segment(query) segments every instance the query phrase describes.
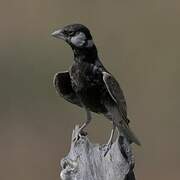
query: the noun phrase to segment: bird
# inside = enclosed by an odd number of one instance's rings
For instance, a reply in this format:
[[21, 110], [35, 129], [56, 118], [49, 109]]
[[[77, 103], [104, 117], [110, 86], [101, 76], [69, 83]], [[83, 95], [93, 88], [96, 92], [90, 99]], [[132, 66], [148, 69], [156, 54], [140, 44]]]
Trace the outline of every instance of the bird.
[[127, 112], [127, 106], [124, 94], [118, 82], [114, 77], [104, 66], [99, 58], [97, 49], [92, 36], [89, 29], [85, 25], [79, 24], [71, 24], [63, 27], [54, 31], [52, 34], [53, 37], [61, 39], [68, 43], [72, 49], [74, 57], [73, 63], [67, 71], [59, 72], [55, 74], [54, 79], [54, 85], [59, 95], [69, 102], [78, 106], [84, 109], [86, 113], [86, 119], [84, 123], [80, 126], [78, 134], [74, 141], [78, 140], [78, 137], [85, 127], [91, 122], [92, 116], [91, 117], [92, 112], [104, 115], [112, 124], [112, 128], [111, 132], [110, 137], [106, 145], [105, 155], [107, 154], [111, 147], [113, 143], [113, 138], [117, 127], [119, 134], [123, 135], [127, 139], [129, 143], [134, 143], [140, 146], [140, 142], [130, 128], [129, 124], [130, 120], [128, 119]]

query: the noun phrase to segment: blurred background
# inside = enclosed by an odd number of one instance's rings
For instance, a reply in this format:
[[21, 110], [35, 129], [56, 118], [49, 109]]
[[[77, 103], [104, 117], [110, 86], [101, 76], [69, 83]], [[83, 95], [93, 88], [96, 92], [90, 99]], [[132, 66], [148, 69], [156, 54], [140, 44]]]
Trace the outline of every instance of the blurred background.
[[[59, 160], [69, 152], [72, 128], [85, 119], [85, 113], [81, 109], [67, 102], [56, 94], [52, 82], [53, 76], [56, 72], [66, 70], [72, 63], [73, 55], [71, 49], [64, 42], [51, 37], [51, 33], [58, 28], [71, 23], [81, 23], [86, 25], [90, 28], [99, 51], [100, 56], [104, 64], [120, 83], [126, 95], [129, 115], [132, 128], [142, 142], [142, 147], [133, 146], [136, 157], [136, 171], [137, 180], [150, 180], [154, 179], [163, 180], [180, 180], [180, 125], [179, 114], [180, 100], [179, 96], [180, 84], [180, 2], [176, 0], [135, 0], [116, 0], [112, 1], [96, 0], [87, 1], [83, 0], [31, 0], [1, 1], [0, 14], [1, 27], [0, 32], [0, 127], [0, 180], [12, 180], [59, 180]], [[103, 116], [93, 115], [93, 121], [88, 129], [89, 136], [92, 142], [104, 144], [109, 137], [111, 125]]]

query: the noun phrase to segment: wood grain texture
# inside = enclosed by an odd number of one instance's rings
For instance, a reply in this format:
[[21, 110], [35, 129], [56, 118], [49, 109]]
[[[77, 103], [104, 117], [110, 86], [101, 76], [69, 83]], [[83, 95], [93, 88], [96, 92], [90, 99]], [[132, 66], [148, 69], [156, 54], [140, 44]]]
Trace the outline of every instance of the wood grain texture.
[[62, 170], [60, 176], [62, 180], [135, 180], [133, 169], [134, 165], [134, 159], [131, 147], [124, 137], [120, 136], [113, 144], [112, 147], [104, 158], [105, 146], [96, 144], [92, 144], [89, 140], [87, 134], [83, 133], [75, 143], [73, 140], [76, 136], [80, 127], [76, 126], [72, 134], [71, 148], [67, 156], [61, 160], [61, 164]]

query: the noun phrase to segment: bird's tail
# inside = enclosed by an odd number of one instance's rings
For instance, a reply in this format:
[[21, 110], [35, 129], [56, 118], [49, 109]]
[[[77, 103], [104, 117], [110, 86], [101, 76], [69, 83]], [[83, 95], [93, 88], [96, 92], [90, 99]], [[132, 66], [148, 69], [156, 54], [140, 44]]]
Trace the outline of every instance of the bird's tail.
[[140, 141], [138, 139], [132, 131], [125, 121], [122, 120], [120, 124], [119, 126], [118, 124], [118, 129], [120, 133], [122, 132], [125, 137], [126, 137], [129, 142], [133, 143], [133, 142], [138, 145], [141, 145]]

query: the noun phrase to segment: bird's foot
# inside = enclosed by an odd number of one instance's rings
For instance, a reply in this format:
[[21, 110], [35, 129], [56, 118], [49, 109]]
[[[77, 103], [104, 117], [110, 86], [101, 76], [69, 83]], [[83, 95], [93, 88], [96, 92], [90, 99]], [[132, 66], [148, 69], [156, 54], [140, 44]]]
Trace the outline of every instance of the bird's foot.
[[78, 132], [74, 138], [73, 137], [73, 142], [77, 142], [79, 140], [81, 136], [81, 132]]
[[74, 134], [73, 142], [77, 142], [82, 136], [87, 136], [87, 132], [84, 132], [80, 127], [76, 132], [75, 136]]
[[104, 152], [104, 157], [105, 157], [111, 148], [112, 146], [112, 142], [107, 143], [106, 146], [105, 144], [103, 148]]

